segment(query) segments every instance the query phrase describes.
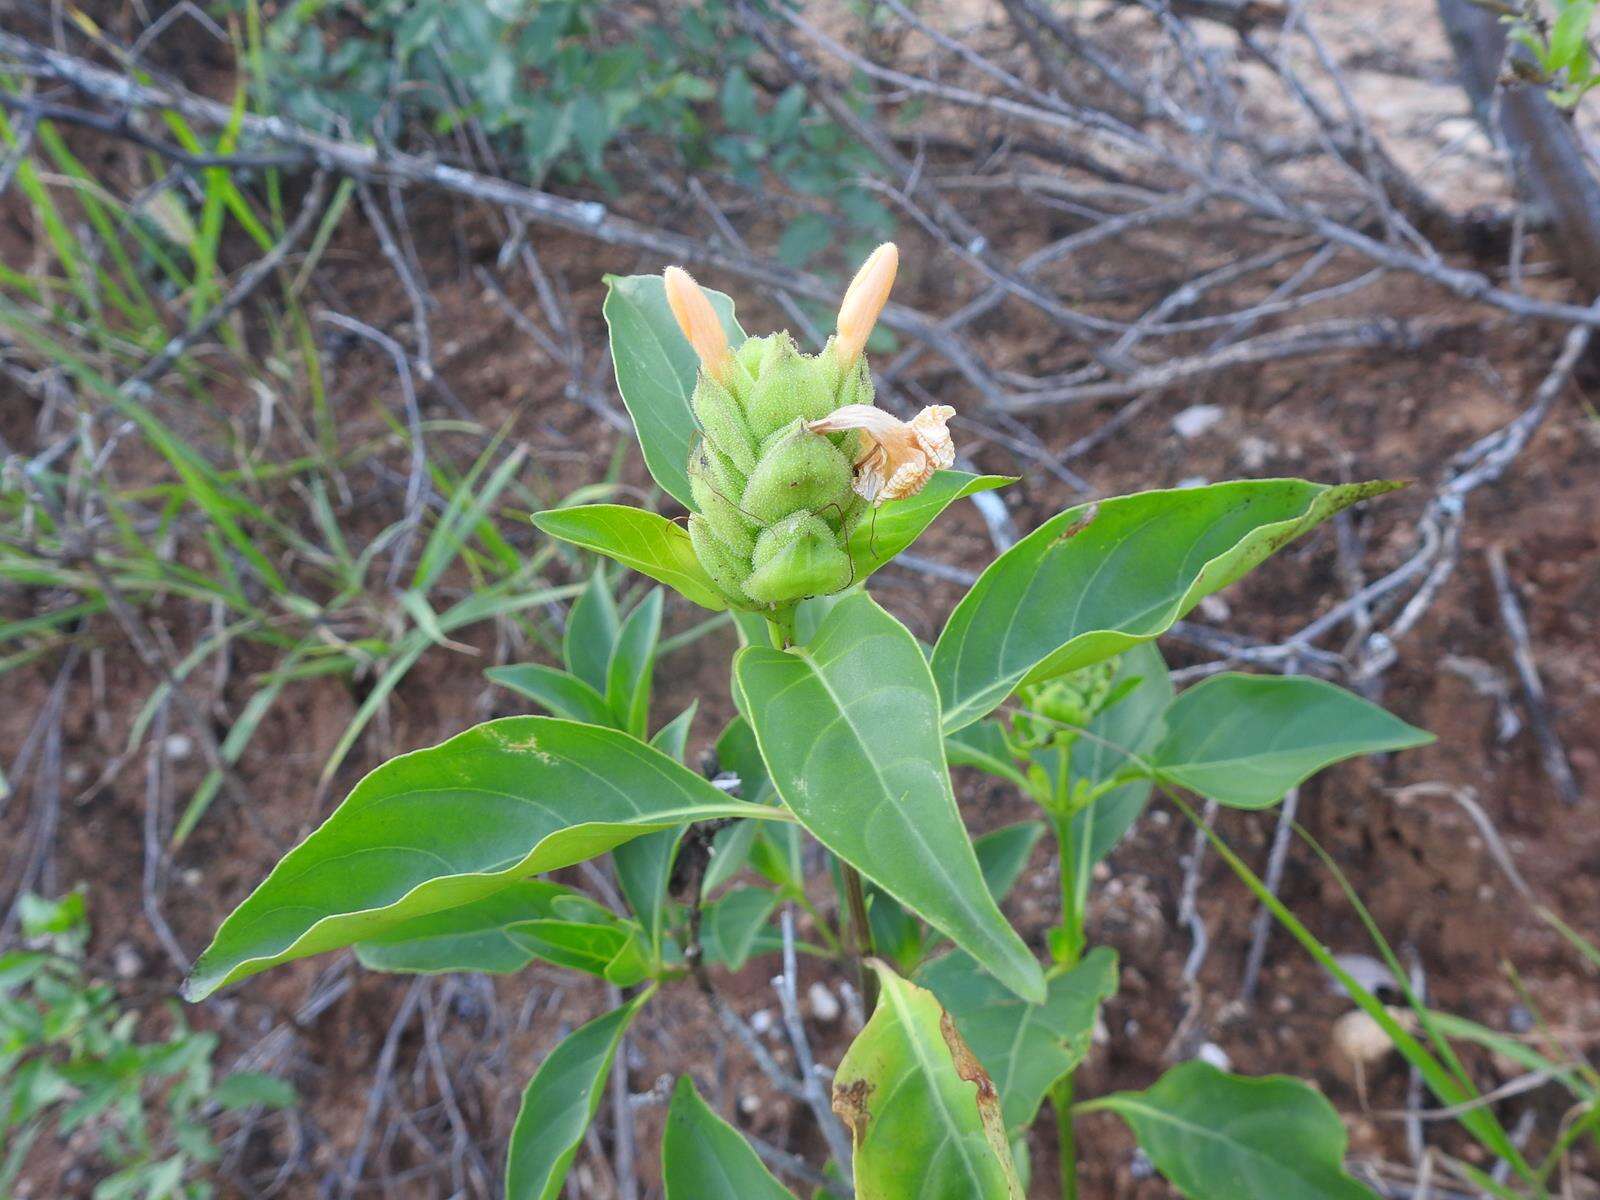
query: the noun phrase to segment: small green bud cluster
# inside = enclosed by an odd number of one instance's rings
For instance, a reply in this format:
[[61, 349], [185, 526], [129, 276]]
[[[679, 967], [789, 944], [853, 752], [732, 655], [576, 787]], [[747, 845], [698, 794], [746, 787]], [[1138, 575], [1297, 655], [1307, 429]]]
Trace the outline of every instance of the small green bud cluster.
[[854, 580], [846, 542], [867, 504], [853, 489], [855, 432], [819, 434], [806, 427], [847, 404], [872, 404], [873, 386], [862, 356], [845, 367], [831, 345], [816, 356], [802, 354], [786, 332], [748, 340], [726, 358], [716, 374], [702, 368], [691, 401], [704, 437], [692, 452], [688, 468], [696, 512], [688, 521], [694, 552], [719, 590], [738, 608], [773, 608], [842, 590]]
[[1011, 722], [1011, 737], [1014, 745], [1026, 750], [1039, 749], [1076, 736], [1075, 730], [1089, 724], [1113, 699], [1116, 664], [1114, 659], [1020, 688], [1018, 698], [1022, 711], [1014, 713]]

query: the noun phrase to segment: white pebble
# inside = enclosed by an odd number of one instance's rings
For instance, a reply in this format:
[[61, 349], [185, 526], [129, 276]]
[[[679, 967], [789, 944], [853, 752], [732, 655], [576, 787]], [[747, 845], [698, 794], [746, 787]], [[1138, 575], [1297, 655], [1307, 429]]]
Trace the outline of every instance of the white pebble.
[[770, 1009], [761, 1009], [752, 1014], [750, 1020], [750, 1025], [753, 1031], [759, 1035], [766, 1035], [774, 1026], [775, 1017]]
[[826, 1024], [837, 1020], [841, 1014], [842, 1009], [839, 1001], [827, 985], [820, 981], [812, 982], [807, 994], [807, 1001], [812, 1015], [817, 1021]]
[[1247, 436], [1239, 442], [1241, 464], [1246, 471], [1257, 471], [1263, 468], [1271, 456], [1277, 452], [1277, 448], [1273, 443], [1256, 436]]
[[142, 958], [134, 947], [127, 943], [120, 943], [112, 951], [112, 967], [118, 978], [125, 980], [134, 978], [142, 972], [144, 964]]
[[174, 761], [182, 761], [190, 757], [193, 751], [193, 740], [187, 735], [179, 733], [170, 735], [164, 740], [164, 752], [167, 758]]
[[1231, 1058], [1223, 1048], [1212, 1042], [1204, 1042], [1197, 1050], [1195, 1055], [1197, 1059], [1225, 1072], [1231, 1071], [1233, 1066]]
[[1335, 1022], [1332, 1032], [1333, 1044], [1347, 1060], [1365, 1067], [1383, 1058], [1392, 1048], [1392, 1042], [1379, 1024], [1363, 1010], [1357, 1009], [1345, 1014]]
[[1189, 440], [1200, 436], [1212, 428], [1224, 418], [1225, 411], [1221, 406], [1209, 404], [1192, 405], [1179, 413], [1171, 420], [1172, 427], [1179, 436]]
[[[1367, 991], [1376, 993], [1381, 987], [1401, 991], [1386, 964], [1370, 955], [1351, 953], [1335, 955], [1334, 960], [1343, 971], [1352, 978], [1357, 985]], [[1343, 994], [1349, 994], [1344, 985], [1334, 979], [1334, 989]]]

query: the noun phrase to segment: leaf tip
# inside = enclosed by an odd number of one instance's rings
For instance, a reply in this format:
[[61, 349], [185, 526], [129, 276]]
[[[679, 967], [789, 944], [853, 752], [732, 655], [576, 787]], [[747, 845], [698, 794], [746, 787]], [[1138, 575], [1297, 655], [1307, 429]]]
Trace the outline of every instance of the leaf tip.
[[1343, 502], [1342, 508], [1387, 494], [1412, 487], [1416, 481], [1408, 479], [1385, 479], [1345, 485], [1342, 498]]

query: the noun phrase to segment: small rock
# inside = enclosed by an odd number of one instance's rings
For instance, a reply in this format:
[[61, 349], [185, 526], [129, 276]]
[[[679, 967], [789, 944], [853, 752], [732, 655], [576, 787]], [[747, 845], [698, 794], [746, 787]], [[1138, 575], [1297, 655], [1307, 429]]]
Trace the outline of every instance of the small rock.
[[1155, 1175], [1154, 1165], [1142, 1149], [1135, 1148], [1130, 1160], [1130, 1173], [1134, 1180], [1143, 1180], [1151, 1178]]
[[1242, 438], [1238, 445], [1242, 467], [1247, 471], [1257, 471], [1263, 468], [1271, 456], [1277, 452], [1277, 447], [1272, 443], [1262, 438], [1252, 435]]
[[741, 1113], [747, 1117], [754, 1116], [761, 1108], [760, 1098], [750, 1092], [741, 1096], [738, 1103]]
[[1210, 1041], [1200, 1044], [1195, 1053], [1195, 1058], [1225, 1072], [1230, 1072], [1233, 1066], [1231, 1058], [1225, 1050], [1215, 1043]]
[[203, 874], [198, 867], [190, 867], [182, 870], [179, 874], [179, 878], [184, 885], [191, 888], [198, 887], [203, 881]]
[[[1398, 996], [1403, 994], [1386, 965], [1381, 961], [1369, 955], [1361, 954], [1342, 954], [1335, 956], [1335, 962], [1362, 988], [1383, 998], [1382, 993]], [[1342, 983], [1334, 980], [1335, 989], [1342, 994], [1349, 994]]]
[[759, 1035], [765, 1035], [774, 1028], [775, 1020], [773, 1012], [769, 1009], [761, 1009], [752, 1014], [749, 1022], [753, 1031]]
[[1291, 996], [1281, 993], [1274, 996], [1271, 1002], [1271, 1010], [1278, 1015], [1285, 1015], [1293, 1011], [1294, 1003]]
[[1191, 440], [1200, 436], [1214, 427], [1224, 418], [1225, 411], [1221, 406], [1209, 404], [1192, 405], [1178, 413], [1172, 420], [1171, 424], [1174, 431], [1181, 437], [1187, 440]]
[[162, 746], [168, 760], [181, 761], [188, 759], [193, 753], [193, 739], [187, 735], [178, 733], [169, 735]]
[[1156, 963], [1165, 945], [1167, 926], [1159, 899], [1143, 875], [1114, 877], [1089, 904], [1088, 921], [1096, 939], [1112, 945], [1129, 965], [1151, 966]]
[[812, 983], [807, 993], [807, 1002], [812, 1016], [821, 1023], [829, 1024], [837, 1020], [841, 1014], [842, 1008], [839, 1001], [825, 983], [817, 981]]
[[[1332, 1042], [1347, 1063], [1359, 1069], [1367, 1068], [1383, 1060], [1395, 1047], [1388, 1034], [1366, 1010], [1356, 1009], [1345, 1014], [1335, 1022], [1332, 1031]], [[1408, 1009], [1390, 1007], [1387, 1011], [1401, 1027], [1409, 1030], [1415, 1026], [1415, 1014]]]
[[1507, 1022], [1510, 1032], [1520, 1035], [1530, 1032], [1534, 1027], [1535, 1023], [1534, 1018], [1530, 1010], [1521, 1004], [1517, 1004], [1512, 1006], [1508, 1013]]
[[1197, 488], [1206, 486], [1210, 481], [1203, 475], [1195, 475], [1186, 477], [1176, 482], [1175, 487], [1180, 490]]
[[1200, 601], [1198, 607], [1202, 615], [1208, 620], [1218, 623], [1226, 622], [1231, 615], [1231, 605], [1219, 595], [1213, 594], [1205, 597]]
[[127, 943], [120, 943], [112, 950], [112, 968], [117, 977], [124, 980], [130, 980], [141, 974], [144, 965], [142, 957], [134, 947]]
[[1110, 879], [1111, 875], [1110, 867], [1103, 861], [1095, 864], [1091, 871], [1093, 880], [1098, 883], [1103, 883]]

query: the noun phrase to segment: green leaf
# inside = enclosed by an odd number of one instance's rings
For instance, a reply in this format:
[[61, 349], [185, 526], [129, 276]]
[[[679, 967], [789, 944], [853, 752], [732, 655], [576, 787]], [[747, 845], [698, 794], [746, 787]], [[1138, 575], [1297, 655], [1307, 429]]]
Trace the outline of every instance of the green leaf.
[[1299, 1080], [1281, 1076], [1250, 1078], [1227, 1074], [1203, 1062], [1191, 1061], [1172, 1069], [1147, 1091], [1118, 1093], [1080, 1106], [1079, 1111], [1111, 1110], [1123, 1117], [1158, 1170], [1190, 1200], [1371, 1200], [1374, 1194], [1344, 1172], [1342, 1164], [1348, 1137], [1337, 1113], [1322, 1095]]
[[1166, 711], [1166, 735], [1148, 757], [1148, 768], [1157, 777], [1233, 807], [1254, 809], [1273, 805], [1289, 790], [1320, 769], [1350, 757], [1419, 746], [1433, 741], [1432, 735], [1331, 684], [1302, 676], [1254, 676], [1230, 673], [1215, 676], [1182, 693]]
[[1148, 492], [1077, 506], [1055, 516], [996, 559], [956, 607], [935, 647], [931, 665], [943, 701], [946, 732], [958, 729], [988, 714], [1025, 681], [1043, 679], [1104, 660], [1165, 632], [1201, 599], [1237, 580], [1282, 546], [1348, 506], [1400, 486], [1385, 482], [1334, 486], [1286, 479], [1232, 482], [1197, 488]]
[[693, 722], [697, 713], [699, 702], [698, 698], [691, 701], [687, 708], [660, 729], [650, 740], [652, 745], [680, 763], [684, 762]]
[[[619, 391], [633, 421], [647, 467], [655, 481], [686, 508], [694, 510], [688, 482], [687, 467], [691, 445], [698, 432], [690, 402], [699, 368], [698, 359], [680, 330], [667, 303], [663, 279], [657, 275], [620, 277], [609, 275], [604, 278], [609, 290], [602, 309], [610, 331], [610, 345]], [[734, 349], [746, 339], [734, 318], [733, 301], [723, 293], [705, 289]]]
[[222, 1080], [211, 1093], [211, 1099], [226, 1110], [238, 1110], [257, 1106], [272, 1109], [286, 1109], [294, 1107], [297, 1102], [297, 1093], [290, 1083], [274, 1076], [257, 1072], [237, 1072]]
[[[781, 887], [794, 883], [795, 872], [789, 870], [771, 871], [771, 867], [792, 860], [790, 851], [796, 849], [798, 831], [791, 825], [785, 825], [786, 832], [775, 845], [759, 837], [761, 826], [751, 822], [738, 822], [719, 832], [714, 843], [713, 855], [704, 880], [704, 892], [710, 894], [729, 881], [748, 862]], [[741, 798], [754, 803], [779, 804], [753, 731], [743, 716], [734, 716], [716, 743], [717, 760], [722, 769], [732, 771], [739, 777]]]
[[735, 662], [736, 683], [770, 776], [787, 806], [821, 843], [954, 941], [1025, 998], [1044, 999], [1043, 977], [1037, 962], [999, 910], [986, 886], [956, 804], [945, 762], [937, 697], [926, 661], [913, 635], [865, 594], [855, 594], [835, 606], [811, 642], [787, 652], [751, 646], [740, 651]]
[[646, 991], [635, 999], [570, 1033], [547, 1057], [526, 1087], [508, 1148], [505, 1200], [555, 1200], [560, 1194], [566, 1175], [602, 1098], [603, 1089], [618, 1046], [632, 1019], [653, 993]]
[[951, 766], [969, 766], [1006, 780], [1025, 792], [1031, 787], [1027, 777], [1017, 765], [1006, 741], [1004, 730], [998, 720], [992, 719], [972, 723], [949, 733], [946, 738], [946, 753]]
[[670, 1103], [662, 1143], [662, 1174], [666, 1200], [795, 1200], [794, 1196], [774, 1178], [745, 1139], [702, 1100], [688, 1076], [679, 1078]]
[[997, 902], [1002, 902], [1015, 885], [1026, 866], [1033, 849], [1046, 829], [1040, 821], [1024, 821], [991, 831], [975, 840], [974, 848], [985, 883]]
[[[670, 880], [679, 842], [686, 826], [649, 834], [618, 846], [611, 852], [619, 887], [646, 931], [653, 956], [659, 957]], [[667, 754], [677, 762], [682, 763], [688, 735], [698, 704], [695, 700], [685, 711], [658, 732], [651, 740], [651, 745]]]
[[854, 580], [859, 583], [912, 544], [931, 523], [952, 503], [961, 498], [1006, 486], [1015, 481], [1015, 477], [973, 474], [961, 471], [944, 470], [935, 473], [922, 490], [913, 496], [889, 502], [866, 515], [851, 533], [847, 547], [854, 569]]
[[653, 589], [631, 613], [619, 631], [608, 666], [606, 700], [618, 727], [643, 741], [648, 732], [648, 714], [656, 647], [661, 623], [662, 595], [659, 589]]
[[[1166, 664], [1154, 643], [1143, 643], [1121, 656], [1112, 683], [1113, 690], [1137, 680], [1130, 690], [1086, 726], [1087, 735], [1079, 738], [1071, 747], [1068, 774], [1074, 785], [1097, 786], [1113, 779], [1128, 762], [1128, 754], [1145, 755], [1161, 737], [1163, 714], [1175, 693]], [[1086, 860], [1079, 864], [1082, 874], [1110, 853], [1143, 812], [1153, 786], [1145, 779], [1133, 779], [1106, 790], [1072, 819], [1072, 845], [1086, 851]]]
[[[905, 973], [913, 972], [925, 954], [944, 940], [938, 933], [929, 938], [923, 926], [890, 896], [874, 886], [868, 886], [869, 915], [874, 947], [899, 970]], [[992, 831], [974, 840], [973, 845], [985, 883], [997, 903], [1002, 902], [1015, 884], [1046, 827], [1041, 821], [1026, 821]]]
[[802, 268], [817, 254], [836, 242], [836, 233], [833, 223], [819, 213], [805, 212], [800, 214], [785, 227], [777, 242], [776, 253], [779, 260], [792, 267]]
[[1566, 68], [1576, 71], [1580, 67], [1587, 52], [1586, 41], [1596, 5], [1594, 0], [1570, 0], [1556, 18], [1551, 31], [1548, 51], [1543, 64], [1547, 71], [1556, 72]]
[[631, 922], [598, 923], [553, 919], [519, 923], [509, 930], [510, 935], [534, 956], [552, 964], [609, 979], [618, 960], [648, 959], [630, 953], [630, 946], [640, 934], [639, 927]]
[[524, 939], [515, 935], [515, 926], [526, 921], [555, 918], [555, 901], [581, 895], [569, 888], [543, 880], [522, 880], [471, 903], [394, 923], [379, 937], [355, 944], [357, 957], [368, 969], [392, 972], [427, 973], [474, 971], [504, 974], [521, 970], [537, 956]]
[[882, 984], [879, 1005], [840, 1063], [834, 1082], [833, 1105], [852, 1132], [856, 1192], [864, 1200], [1023, 1200], [995, 1087], [931, 992], [905, 981], [875, 959], [872, 964]]
[[[865, 888], [872, 944], [875, 951], [900, 973], [909, 974], [916, 969], [928, 947], [929, 942], [938, 940], [939, 934], [929, 935], [925, 926], [889, 895], [872, 884]], [[841, 909], [845, 902], [841, 885]]]
[[529, 876], [586, 860], [642, 834], [705, 818], [778, 815], [773, 809], [734, 801], [671, 759], [620, 732], [543, 717], [513, 717], [485, 723], [438, 746], [398, 757], [371, 772], [322, 826], [281, 860], [264, 882], [225, 921], [185, 982], [184, 995], [193, 1000], [279, 963], [372, 939], [403, 920], [470, 903]]
[[703, 893], [711, 894], [730, 881], [748, 862], [752, 844], [758, 828], [757, 824], [747, 821], [737, 821], [719, 830], [713, 838], [710, 861], [703, 881]]
[[735, 716], [720, 735], [715, 747], [719, 766], [724, 770], [731, 771], [739, 777], [741, 798], [753, 803], [764, 803], [772, 800], [772, 785], [753, 730], [743, 716]]
[[742, 969], [756, 946], [757, 938], [778, 902], [778, 897], [771, 891], [754, 887], [735, 889], [707, 907], [703, 913], [702, 938], [707, 958], [734, 971]]
[[611, 558], [672, 588], [694, 603], [717, 612], [729, 607], [694, 554], [687, 530], [655, 512], [617, 504], [593, 504], [541, 511], [532, 515], [533, 523], [546, 534]]
[[486, 669], [485, 674], [490, 681], [513, 690], [537, 703], [552, 715], [580, 722], [612, 727], [616, 722], [603, 696], [585, 681], [568, 672], [537, 664], [519, 664]]
[[1096, 947], [1074, 969], [1048, 979], [1048, 997], [1042, 1005], [1025, 1004], [978, 967], [969, 956], [956, 950], [924, 966], [917, 976], [917, 982], [930, 989], [953, 1018], [960, 1033], [989, 1074], [999, 1092], [1006, 1129], [1014, 1134], [1029, 1127], [1052, 1084], [1079, 1066], [1089, 1051], [1099, 1005], [1117, 993], [1118, 970], [1115, 952], [1106, 947]]
[[568, 671], [602, 695], [607, 685], [607, 669], [620, 624], [620, 618], [603, 569], [597, 566], [585, 588], [569, 611], [563, 649]]

